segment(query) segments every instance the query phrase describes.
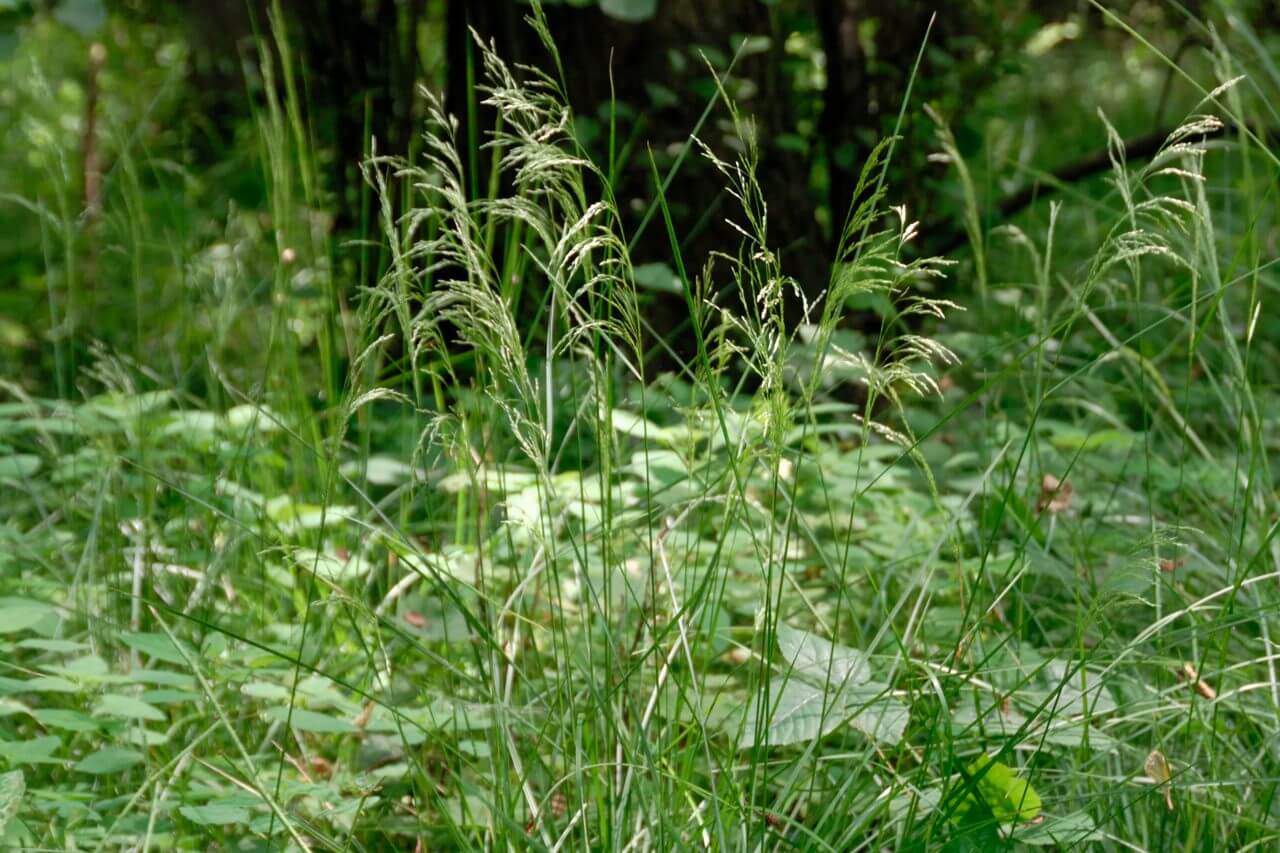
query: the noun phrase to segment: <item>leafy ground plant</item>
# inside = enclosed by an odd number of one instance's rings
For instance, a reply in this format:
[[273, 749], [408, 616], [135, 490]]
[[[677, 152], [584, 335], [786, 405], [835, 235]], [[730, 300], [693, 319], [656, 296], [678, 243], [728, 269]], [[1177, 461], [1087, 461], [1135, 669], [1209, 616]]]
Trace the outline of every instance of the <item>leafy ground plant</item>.
[[[373, 157], [364, 166], [390, 263], [376, 288], [334, 316], [290, 316], [300, 249], [278, 250], [265, 329], [269, 378], [247, 390], [210, 355], [207, 380], [219, 403], [173, 388], [139, 360], [98, 348], [75, 400], [38, 397], [8, 383], [0, 422], [0, 837], [17, 848], [438, 849], [997, 849], [1015, 847], [1150, 849], [1218, 843], [1241, 849], [1273, 845], [1277, 682], [1271, 640], [1277, 585], [1272, 442], [1276, 325], [1260, 308], [1273, 283], [1257, 237], [1268, 190], [1244, 185], [1248, 215], [1223, 202], [1226, 166], [1276, 164], [1243, 120], [1254, 99], [1231, 82], [1206, 88], [1202, 105], [1148, 163], [1131, 163], [1113, 131], [1109, 193], [1083, 214], [1055, 205], [1043, 227], [986, 231], [972, 172], [939, 113], [939, 156], [960, 171], [972, 261], [957, 265], [917, 253], [919, 228], [884, 180], [896, 142], [881, 143], [863, 167], [825, 291], [808, 301], [773, 241], [754, 125], [721, 85], [712, 94], [727, 133], [688, 140], [727, 184], [737, 242], [690, 271], [663, 189], [680, 174], [653, 174], [652, 221], [666, 228], [669, 278], [688, 308], [689, 359], [651, 376], [642, 285], [610, 176], [582, 150], [547, 24], [535, 4], [530, 22], [547, 47], [550, 73], [513, 65], [479, 42], [476, 95], [503, 116], [484, 148], [495, 177], [477, 198], [455, 143], [456, 125], [431, 93], [425, 149], [415, 160]], [[260, 120], [277, 216], [309, 236], [286, 191], [306, 173], [294, 103], [270, 103]], [[324, 407], [310, 406], [296, 343], [299, 328], [350, 356], [346, 379], [324, 378]], [[844, 321], [851, 305], [878, 305], [882, 328], [854, 333]], [[948, 276], [973, 281], [972, 305], [943, 298]], [[208, 334], [221, 347], [237, 324], [237, 301]], [[233, 290], [238, 272], [201, 254]], [[1235, 81], [1232, 55], [1221, 49], [1220, 79]], [[1211, 146], [1224, 127], [1240, 131], [1233, 146]], [[307, 277], [332, 286], [321, 263]]]

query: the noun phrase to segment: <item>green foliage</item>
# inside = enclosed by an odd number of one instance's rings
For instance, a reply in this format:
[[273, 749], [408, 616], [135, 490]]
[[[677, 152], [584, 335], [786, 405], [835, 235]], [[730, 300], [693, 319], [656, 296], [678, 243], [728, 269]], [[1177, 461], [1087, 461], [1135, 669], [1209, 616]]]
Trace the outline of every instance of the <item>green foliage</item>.
[[[1108, 179], [994, 230], [990, 188], [1022, 180], [1037, 145], [1028, 129], [1065, 108], [1018, 92], [958, 119], [934, 110], [947, 172], [934, 189], [971, 243], [954, 264], [932, 257], [893, 180], [900, 139], [869, 145], [822, 295], [807, 287], [777, 235], [782, 213], [765, 188], [771, 155], [737, 77], [708, 70], [708, 116], [688, 145], [727, 190], [715, 209], [737, 236], [696, 262], [669, 190], [686, 177], [680, 157], [613, 147], [614, 118], [589, 117], [612, 154], [599, 159], [558, 78], [474, 45], [475, 96], [503, 116], [484, 151], [495, 177], [476, 196], [444, 103], [429, 94], [423, 149], [367, 162], [368, 216], [383, 233], [376, 287], [344, 294], [297, 67], [260, 47], [265, 86], [245, 159], [264, 176], [261, 209], [226, 209], [215, 167], [162, 169], [171, 136], [108, 135], [122, 178], [105, 196], [96, 288], [71, 290], [90, 230], [74, 210], [77, 110], [82, 95], [31, 70], [0, 109], [31, 114], [6, 131], [33, 144], [0, 156], [40, 254], [8, 247], [21, 305], [0, 404], [0, 845], [20, 848], [545, 849], [907, 849], [1264, 847], [1274, 840], [1276, 559], [1276, 319], [1269, 314], [1272, 152], [1250, 129], [1275, 83], [1264, 42], [1236, 18], [1230, 44], [1214, 36], [1209, 74], [1175, 78], [1202, 102], [1149, 160], [1134, 156], [1104, 117]], [[1066, 84], [1072, 21], [1015, 23], [1051, 94]], [[668, 254], [651, 260], [631, 232], [634, 190], [619, 183], [625, 155], [654, 176], [645, 199]], [[37, 14], [18, 51], [53, 65], [84, 52], [74, 29]], [[664, 293], [686, 306], [685, 341], [655, 341], [649, 309]], [[120, 129], [144, 125], [123, 69], [106, 109]], [[165, 34], [109, 17], [101, 26], [164, 50]], [[600, 3], [606, 13], [637, 20], [666, 13], [660, 4]], [[1147, 69], [1114, 85], [1147, 98], [1160, 81]], [[1089, 53], [1083, 76], [1137, 61]], [[560, 68], [547, 20], [535, 4], [531, 24]], [[742, 40], [744, 55], [768, 57], [772, 43]], [[1231, 82], [1242, 64], [1255, 72], [1257, 90]], [[652, 348], [666, 344], [667, 371], [653, 368]]]
[[20, 811], [25, 791], [25, 778], [22, 770], [14, 770], [0, 775], [0, 838], [4, 836], [10, 824]]
[[1016, 775], [1014, 771], [1006, 765], [993, 759], [988, 755], [984, 754], [966, 767], [966, 773], [973, 781], [976, 787], [977, 795], [999, 823], [1030, 823], [1040, 816], [1042, 804], [1040, 797], [1028, 782]]
[[600, 9], [607, 15], [624, 21], [637, 22], [649, 19], [656, 13], [658, 4], [657, 0], [599, 0]]
[[[739, 748], [748, 749], [759, 745], [784, 746], [809, 741], [828, 734], [846, 723], [873, 740], [892, 746], [900, 742], [907, 725], [910, 710], [899, 701], [887, 697], [888, 685], [871, 681], [866, 656], [855, 650], [828, 643], [815, 636], [780, 623], [775, 627], [779, 650], [787, 666], [786, 674], [772, 679], [748, 708], [742, 726], [744, 733]], [[759, 719], [764, 710], [768, 715]]]

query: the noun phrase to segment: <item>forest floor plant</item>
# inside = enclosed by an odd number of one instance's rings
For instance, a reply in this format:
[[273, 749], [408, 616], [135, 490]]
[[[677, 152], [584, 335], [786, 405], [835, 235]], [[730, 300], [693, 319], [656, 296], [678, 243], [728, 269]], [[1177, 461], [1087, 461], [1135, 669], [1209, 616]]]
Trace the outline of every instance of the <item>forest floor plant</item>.
[[[244, 288], [251, 249], [201, 254], [211, 292], [204, 400], [134, 357], [99, 348], [79, 378], [84, 399], [41, 399], [8, 382], [0, 419], [0, 835], [11, 847], [154, 849], [222, 844], [228, 849], [997, 849], [1005, 846], [1266, 849], [1275, 844], [1279, 690], [1272, 636], [1280, 602], [1280, 523], [1275, 519], [1276, 323], [1261, 307], [1274, 282], [1265, 244], [1276, 160], [1244, 118], [1257, 99], [1218, 40], [1220, 84], [1148, 164], [1131, 164], [1110, 125], [1111, 193], [1084, 212], [1053, 204], [1042, 238], [1012, 225], [988, 231], [972, 175], [943, 117], [936, 116], [940, 156], [959, 171], [973, 262], [959, 265], [914, 254], [917, 226], [884, 179], [895, 141], [881, 143], [863, 168], [825, 292], [808, 301], [772, 242], [754, 125], [721, 86], [714, 97], [732, 132], [688, 141], [725, 179], [739, 242], [689, 271], [659, 173], [653, 160], [653, 220], [665, 224], [693, 343], [679, 371], [650, 376], [645, 351], [653, 342], [611, 174], [580, 146], [559, 73], [512, 66], [481, 42], [478, 97], [502, 118], [484, 148], [493, 179], [477, 199], [449, 117], [431, 92], [424, 151], [413, 159], [369, 157], [370, 212], [383, 228], [386, 275], [350, 307], [336, 295], [324, 237], [307, 211], [321, 202], [304, 114], [282, 35], [283, 79], [257, 121], [277, 231], [265, 300]], [[267, 341], [256, 387], [243, 387], [218, 356], [249, 322]], [[320, 408], [300, 344], [307, 334], [329, 363], [344, 354], [349, 375], [320, 371]], [[871, 300], [884, 316], [870, 340], [843, 323], [851, 304]], [[292, 301], [301, 275], [330, 308], [318, 315]], [[970, 311], [944, 297], [948, 275], [973, 281]], [[536, 3], [530, 18], [557, 69], [556, 48]]]

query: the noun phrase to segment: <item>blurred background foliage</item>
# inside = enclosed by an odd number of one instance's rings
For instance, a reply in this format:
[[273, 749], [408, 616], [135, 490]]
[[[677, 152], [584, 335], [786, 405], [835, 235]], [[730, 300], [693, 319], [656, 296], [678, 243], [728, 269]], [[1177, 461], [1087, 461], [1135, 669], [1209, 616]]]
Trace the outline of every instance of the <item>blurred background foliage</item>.
[[[294, 251], [287, 298], [314, 303], [316, 322], [377, 277], [383, 261], [359, 164], [369, 153], [414, 155], [421, 143], [422, 85], [442, 93], [458, 120], [473, 190], [483, 195], [489, 179], [480, 147], [498, 118], [476, 103], [473, 32], [515, 62], [546, 65], [546, 52], [524, 20], [530, 7], [516, 0], [473, 3], [438, 0], [199, 0], [0, 0], [0, 62], [9, 83], [0, 92], [0, 173], [6, 176], [0, 215], [0, 370], [28, 386], [67, 385], [90, 340], [119, 350], [163, 349], [169, 357], [141, 359], [178, 372], [214, 351], [233, 370], [253, 349], [216, 343], [258, 334], [267, 320], [224, 292], [231, 279], [258, 281], [244, 299], [266, 305], [281, 264], [264, 244]], [[1046, 206], [1032, 203], [1055, 169], [1071, 175], [1070, 191], [1107, 165], [1100, 109], [1128, 139], [1166, 132], [1199, 98], [1169, 66], [1087, 3], [1064, 0], [967, 0], [939, 8], [898, 0], [711, 0], [691, 4], [652, 0], [561, 0], [546, 4], [581, 142], [597, 162], [610, 164], [620, 205], [637, 234], [653, 195], [650, 158], [665, 175], [693, 130], [715, 147], [734, 144], [728, 118], [714, 113], [700, 126], [718, 76], [756, 123], [772, 240], [808, 294], [821, 292], [856, 171], [873, 144], [893, 129], [922, 44], [912, 103], [930, 105], [950, 124], [992, 227], [1006, 214], [1044, 221]], [[1265, 59], [1279, 31], [1268, 3], [1164, 4], [1135, 1], [1116, 10], [1195, 77], [1210, 69], [1214, 32], [1230, 39], [1247, 33], [1245, 54]], [[890, 179], [892, 200], [926, 223], [919, 251], [953, 251], [963, 246], [963, 199], [954, 172], [930, 159], [936, 130], [922, 109], [906, 110]], [[722, 218], [727, 194], [710, 164], [690, 156], [667, 195], [690, 269], [730, 238]], [[648, 314], [657, 335], [678, 328], [684, 303], [668, 294], [667, 237], [654, 227], [639, 234], [635, 254], [654, 299]], [[303, 346], [323, 344], [322, 330], [294, 319]], [[272, 168], [295, 170], [284, 199]], [[263, 118], [274, 115], [281, 138], [268, 139]], [[962, 271], [947, 287], [972, 287]], [[281, 159], [277, 142], [300, 156]]]

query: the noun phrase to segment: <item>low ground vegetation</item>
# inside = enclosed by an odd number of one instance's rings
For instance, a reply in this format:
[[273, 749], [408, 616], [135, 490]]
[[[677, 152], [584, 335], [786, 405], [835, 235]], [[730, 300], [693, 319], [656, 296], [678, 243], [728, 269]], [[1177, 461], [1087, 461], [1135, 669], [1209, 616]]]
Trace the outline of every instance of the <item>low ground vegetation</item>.
[[[239, 211], [181, 260], [192, 311], [183, 323], [142, 330], [150, 349], [94, 348], [44, 390], [5, 381], [0, 427], [0, 832], [11, 847], [161, 849], [726, 849], [1269, 848], [1275, 844], [1279, 691], [1271, 633], [1280, 599], [1275, 480], [1277, 324], [1269, 312], [1276, 158], [1251, 122], [1267, 80], [1243, 80], [1225, 45], [1198, 105], [1151, 159], [1132, 162], [1103, 114], [1112, 168], [1099, 194], [1055, 201], [1039, 229], [986, 225], [970, 165], [938, 113], [936, 151], [956, 176], [970, 242], [952, 261], [917, 252], [920, 212], [895, 206], [890, 138], [866, 162], [822, 298], [808, 302], [771, 239], [752, 121], [723, 88], [710, 101], [727, 133], [690, 135], [687, 150], [720, 171], [739, 242], [690, 270], [661, 187], [680, 173], [654, 170], [653, 227], [666, 229], [672, 251], [663, 263], [636, 264], [605, 164], [583, 150], [557, 76], [515, 66], [477, 44], [477, 91], [505, 117], [488, 149], [500, 177], [480, 200], [470, 195], [451, 120], [429, 91], [425, 149], [412, 159], [370, 157], [364, 169], [387, 260], [376, 288], [337, 298], [323, 228], [294, 205], [309, 185], [289, 92], [259, 116], [261, 154], [273, 179], [273, 230]], [[644, 305], [655, 282], [685, 300], [688, 318], [673, 370], [652, 371]], [[56, 245], [72, 225], [33, 203]], [[523, 288], [542, 294], [535, 320], [516, 313]], [[846, 322], [853, 311], [876, 311], [878, 330]], [[128, 212], [99, 226], [130, 234]], [[149, 236], [121, 249], [145, 259]], [[53, 334], [61, 359], [78, 343]]]

